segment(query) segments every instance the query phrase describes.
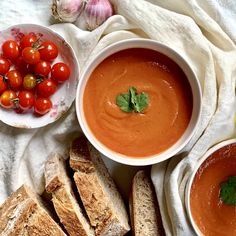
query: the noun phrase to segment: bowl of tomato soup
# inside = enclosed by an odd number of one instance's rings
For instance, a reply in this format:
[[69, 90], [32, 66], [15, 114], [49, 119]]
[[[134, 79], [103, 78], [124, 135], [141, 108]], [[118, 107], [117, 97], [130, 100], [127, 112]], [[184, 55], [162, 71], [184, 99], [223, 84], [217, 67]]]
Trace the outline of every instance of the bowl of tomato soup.
[[208, 236], [212, 235], [217, 236], [221, 236], [236, 235], [236, 139], [225, 141], [211, 148], [202, 158], [200, 162], [196, 167], [190, 179], [187, 189], [187, 207], [190, 220], [197, 235], [201, 235]]
[[91, 143], [104, 155], [120, 163], [131, 165], [148, 165], [160, 162], [169, 158], [179, 152], [186, 144], [192, 136], [198, 123], [201, 106], [201, 91], [199, 83], [190, 67], [184, 59], [176, 52], [170, 48], [153, 40], [143, 39], [129, 39], [114, 44], [106, 48], [91, 61], [81, 76], [77, 90], [76, 105], [77, 116], [81, 127], [83, 131]]

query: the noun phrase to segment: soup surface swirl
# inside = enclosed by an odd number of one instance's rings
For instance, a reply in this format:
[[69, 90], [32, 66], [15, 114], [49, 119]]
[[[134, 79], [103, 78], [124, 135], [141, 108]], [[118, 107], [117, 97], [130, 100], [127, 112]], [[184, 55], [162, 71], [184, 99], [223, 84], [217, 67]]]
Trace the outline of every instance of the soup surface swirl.
[[[97, 66], [91, 75], [86, 85], [83, 98], [83, 105], [85, 117], [89, 128], [99, 141], [113, 151], [119, 153], [136, 158], [141, 157], [148, 157], [163, 152], [175, 143], [179, 139], [186, 129], [191, 118], [193, 103], [191, 88], [185, 75], [179, 66], [166, 56], [150, 49], [135, 48], [133, 49], [127, 49], [116, 53], [108, 57]], [[149, 100], [148, 106], [143, 113], [132, 112], [128, 113], [122, 111], [116, 103], [117, 96], [126, 92], [131, 87], [135, 87], [138, 93], [144, 92], [148, 94]]]

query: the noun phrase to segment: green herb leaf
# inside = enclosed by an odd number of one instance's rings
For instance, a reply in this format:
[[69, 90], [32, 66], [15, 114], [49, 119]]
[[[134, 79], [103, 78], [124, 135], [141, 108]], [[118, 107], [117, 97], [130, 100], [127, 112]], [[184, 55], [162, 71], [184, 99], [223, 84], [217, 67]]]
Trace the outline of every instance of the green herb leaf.
[[122, 111], [127, 112], [132, 112], [132, 111], [140, 113], [143, 112], [148, 105], [148, 103], [149, 99], [147, 94], [145, 93], [143, 93], [137, 94], [137, 91], [135, 87], [131, 87], [128, 89], [128, 93], [118, 95], [116, 99], [116, 104], [119, 106]]
[[122, 111], [127, 112], [132, 112], [133, 109], [132, 108], [130, 105], [131, 104], [130, 99], [130, 94], [128, 93], [126, 94], [122, 94], [118, 96], [117, 96], [116, 100], [116, 104], [119, 106]]
[[148, 95], [146, 93], [142, 93], [137, 95], [135, 101], [136, 99], [136, 102], [134, 106], [134, 108], [135, 112], [139, 112], [140, 113], [144, 111], [144, 110], [148, 105]]
[[133, 107], [135, 105], [136, 101], [136, 95], [137, 91], [135, 87], [130, 87], [128, 90], [129, 93], [131, 98], [131, 106]]
[[236, 176], [232, 176], [230, 177], [229, 177], [228, 181], [221, 184], [220, 197], [223, 202], [228, 205], [236, 205]]

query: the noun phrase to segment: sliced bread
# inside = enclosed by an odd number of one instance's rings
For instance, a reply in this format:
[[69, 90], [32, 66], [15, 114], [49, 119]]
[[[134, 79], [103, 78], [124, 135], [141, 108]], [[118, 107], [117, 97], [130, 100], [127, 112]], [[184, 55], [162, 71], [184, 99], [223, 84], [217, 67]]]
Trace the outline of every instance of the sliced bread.
[[77, 188], [86, 211], [92, 225], [95, 229], [96, 235], [105, 236], [121, 236], [126, 234], [130, 229], [128, 222], [128, 217], [124, 203], [98, 151], [92, 146], [83, 135], [72, 142], [70, 150], [70, 166], [75, 171], [74, 178]]
[[39, 196], [31, 189], [27, 185], [22, 185], [16, 192], [12, 193], [10, 197], [4, 202], [0, 208], [0, 235], [7, 236], [14, 236], [18, 235], [25, 236], [34, 236], [38, 235], [45, 236], [52, 236], [50, 235], [59, 236], [65, 236], [65, 234], [53, 219], [52, 219], [47, 210], [44, 206]]
[[58, 154], [52, 154], [48, 159], [45, 165], [45, 170], [46, 190], [48, 193], [52, 193], [52, 201], [56, 212], [61, 222], [64, 226], [68, 233], [72, 236], [94, 236], [95, 234], [94, 230], [91, 226], [88, 220], [84, 215], [80, 206], [75, 197], [73, 193], [72, 184], [70, 179], [67, 173], [66, 168], [65, 162], [62, 157]]
[[131, 221], [132, 231], [134, 236], [156, 236], [165, 235], [164, 230], [162, 224], [161, 217], [157, 200], [153, 185], [150, 176], [148, 172], [142, 170], [137, 172], [133, 179], [132, 186], [132, 191], [130, 196], [130, 200], [129, 204], [130, 208]]

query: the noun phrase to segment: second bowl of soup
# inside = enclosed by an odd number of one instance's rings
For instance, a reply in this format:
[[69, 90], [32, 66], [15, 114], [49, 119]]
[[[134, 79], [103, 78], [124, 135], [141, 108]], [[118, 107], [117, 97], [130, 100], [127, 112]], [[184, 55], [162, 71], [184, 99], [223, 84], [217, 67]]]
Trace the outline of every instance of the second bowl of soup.
[[232, 139], [220, 143], [209, 149], [196, 166], [192, 174], [187, 187], [186, 201], [186, 205], [190, 221], [197, 235], [202, 236], [231, 236], [236, 235], [236, 139]]

